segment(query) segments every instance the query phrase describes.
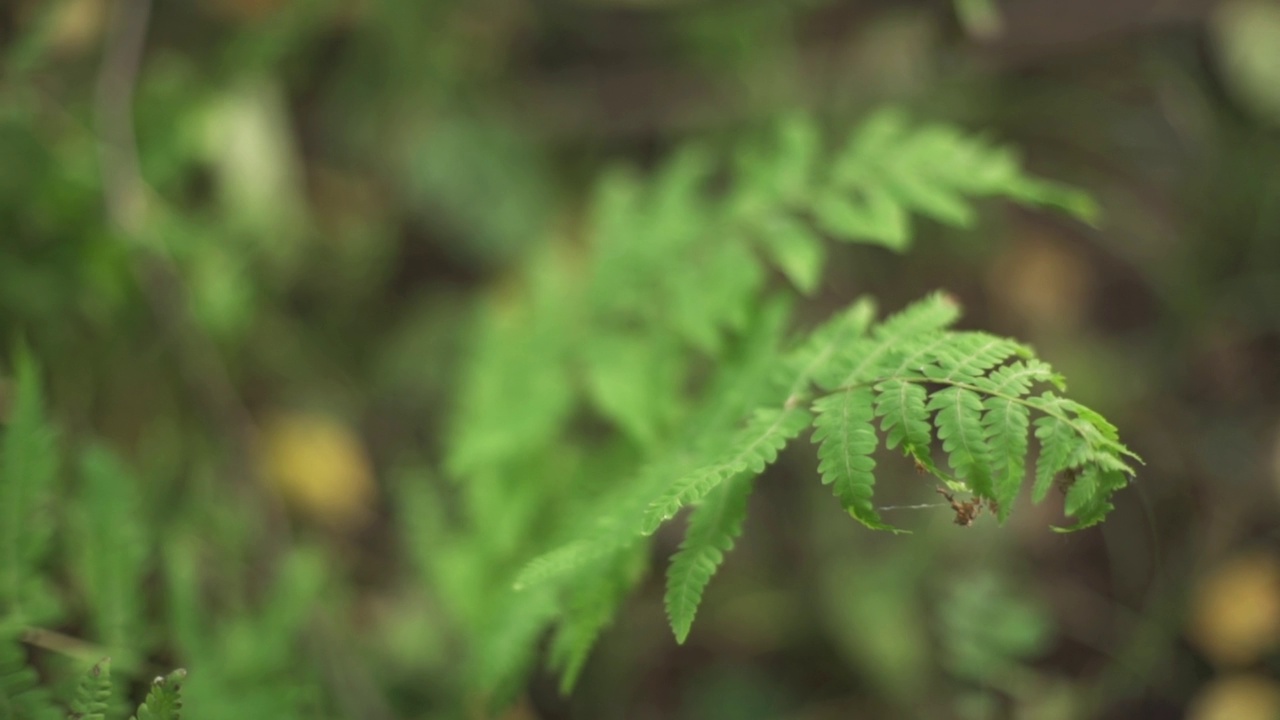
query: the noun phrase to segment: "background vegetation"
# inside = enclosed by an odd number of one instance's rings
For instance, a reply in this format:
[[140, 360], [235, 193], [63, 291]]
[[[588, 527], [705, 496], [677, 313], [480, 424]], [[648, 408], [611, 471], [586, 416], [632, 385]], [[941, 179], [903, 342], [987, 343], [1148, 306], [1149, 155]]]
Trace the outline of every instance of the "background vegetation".
[[[151, 677], [181, 665], [192, 671], [184, 690], [189, 717], [484, 717], [465, 656], [470, 624], [438, 578], [469, 573], [468, 554], [433, 530], [457, 508], [460, 490], [438, 472], [482, 310], [554, 236], [576, 233], [598, 172], [620, 160], [651, 168], [688, 140], [730, 141], [798, 108], [848, 129], [885, 103], [987, 133], [1024, 149], [1035, 172], [1089, 189], [1106, 218], [1097, 230], [1050, 214], [991, 205], [975, 233], [922, 224], [913, 254], [833, 247], [818, 291], [797, 313], [815, 320], [867, 292], [892, 309], [943, 286], [967, 306], [966, 326], [1025, 338], [1071, 379], [1074, 396], [1112, 418], [1148, 463], [1104, 526], [1069, 536], [1049, 532], [1060, 507], [1021, 508], [1007, 526], [955, 527], [950, 509], [899, 510], [890, 520], [916, 530], [909, 538], [866, 532], [831, 503], [808, 450], [787, 455], [758, 483], [743, 538], [709, 589], [689, 642], [677, 647], [664, 626], [661, 573], [653, 572], [605, 633], [569, 699], [545, 673], [513, 690], [509, 718], [1181, 717], [1274, 718], [1280, 705], [1280, 565], [1276, 500], [1280, 483], [1280, 6], [1268, 0], [1149, 2], [886, 2], [662, 0], [391, 2], [18, 0], [0, 6], [0, 325], [6, 382], [0, 389], [0, 418], [47, 416], [56, 433], [28, 467], [49, 480], [48, 533], [21, 540], [51, 571], [50, 587], [0, 589], [0, 598], [38, 597], [52, 611], [12, 629], [45, 680], [68, 690], [89, 664], [110, 653], [113, 679], [137, 702]], [[887, 502], [932, 503], [932, 488], [909, 473], [883, 477]], [[494, 548], [519, 542], [506, 518], [484, 518]], [[657, 537], [665, 559], [680, 534]]]

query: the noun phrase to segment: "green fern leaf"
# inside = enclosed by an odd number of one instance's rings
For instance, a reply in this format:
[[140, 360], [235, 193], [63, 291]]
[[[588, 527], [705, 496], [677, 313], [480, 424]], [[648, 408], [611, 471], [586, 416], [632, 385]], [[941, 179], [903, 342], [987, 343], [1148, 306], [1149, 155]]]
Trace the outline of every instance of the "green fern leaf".
[[778, 164], [772, 170], [771, 174], [778, 190], [778, 196], [786, 200], [794, 201], [803, 197], [810, 188], [823, 152], [821, 130], [811, 116], [795, 115], [784, 118], [778, 125]]
[[36, 673], [26, 662], [24, 655], [13, 631], [0, 626], [0, 718], [19, 720], [53, 720], [59, 716], [46, 689], [40, 686]]
[[15, 392], [9, 422], [0, 441], [0, 619], [10, 612], [26, 623], [40, 622], [55, 614], [56, 599], [44, 586], [35, 570], [45, 554], [52, 526], [45, 516], [56, 478], [58, 453], [55, 444], [55, 434], [45, 418], [42, 406], [40, 374], [33, 358], [26, 351], [19, 351], [15, 359]]
[[1084, 423], [1083, 430], [1084, 437], [1097, 452], [1093, 454], [1092, 459], [1112, 469], [1133, 475], [1133, 471], [1120, 457], [1126, 457], [1141, 463], [1142, 459], [1119, 441], [1118, 428], [1105, 419], [1101, 414], [1073, 400], [1061, 397], [1059, 406], [1072, 412]]
[[574, 399], [571, 375], [565, 363], [567, 338], [571, 337], [574, 318], [567, 288], [573, 285], [567, 269], [556, 262], [553, 252], [537, 259], [528, 279], [530, 298], [527, 305], [515, 306], [494, 301], [484, 311], [476, 331], [474, 359], [464, 380], [448, 461], [451, 472], [466, 477], [549, 444], [567, 419]]
[[886, 446], [891, 450], [901, 444], [908, 453], [926, 450], [932, 440], [926, 407], [927, 392], [922, 385], [900, 379], [891, 379], [875, 386], [877, 392], [875, 414], [882, 419], [881, 428], [886, 436]]
[[750, 307], [765, 279], [764, 269], [745, 243], [723, 240], [718, 242], [709, 241], [689, 253], [682, 263], [672, 264], [668, 259], [664, 265], [664, 296], [669, 299], [673, 329], [697, 348], [708, 354], [714, 354], [722, 348], [725, 328], [739, 330], [745, 325]]
[[973, 380], [973, 384], [985, 392], [993, 394], [1020, 397], [1025, 396], [1034, 384], [1046, 382], [1053, 384], [1060, 390], [1065, 389], [1065, 383], [1061, 375], [1053, 371], [1049, 365], [1037, 359], [1027, 359], [997, 368], [987, 375]]
[[822, 240], [804, 223], [789, 215], [778, 213], [766, 217], [759, 222], [757, 234], [773, 262], [802, 293], [811, 294], [818, 286], [826, 255]]
[[683, 507], [698, 501], [730, 476], [743, 472], [758, 474], [769, 464], [775, 460], [779, 451], [810, 423], [810, 415], [802, 409], [788, 408], [757, 410], [754, 418], [726, 447], [721, 458], [675, 480], [650, 505], [643, 518], [642, 533], [649, 534]]
[[1017, 156], [1008, 150], [965, 135], [953, 129], [937, 126], [911, 128], [902, 113], [889, 109], [867, 118], [838, 156], [826, 191], [815, 194], [812, 210], [820, 225], [838, 239], [879, 244], [902, 251], [911, 241], [910, 211], [956, 227], [969, 227], [976, 217], [970, 198], [999, 194], [1029, 203], [1053, 205], [1091, 221], [1097, 210], [1083, 193], [1027, 177], [1020, 169]]
[[871, 457], [878, 443], [873, 423], [872, 392], [869, 388], [856, 388], [823, 397], [814, 402], [816, 417], [812, 441], [820, 444], [818, 453], [820, 460], [819, 469], [823, 484], [830, 484], [845, 510], [853, 517], [869, 527], [879, 529], [894, 529], [882, 521], [871, 502], [873, 492], [875, 460]]
[[959, 305], [951, 297], [942, 293], [935, 293], [909, 306], [877, 326], [871, 334], [871, 338], [849, 343], [816, 378], [819, 385], [827, 390], [850, 387], [873, 379], [891, 365], [895, 353], [900, 355], [905, 344], [943, 329], [959, 318]]
[[875, 305], [870, 299], [864, 297], [857, 300], [849, 307], [811, 333], [810, 337], [796, 349], [789, 353], [783, 363], [793, 395], [806, 391], [814, 380], [830, 376], [837, 359], [853, 344], [865, 335], [875, 317]]
[[179, 669], [162, 678], [158, 676], [153, 682], [146, 698], [138, 710], [133, 720], [180, 720], [182, 705], [182, 688], [187, 674], [185, 670]]
[[691, 516], [685, 539], [668, 568], [665, 604], [671, 627], [678, 643], [683, 644], [687, 637], [701, 600], [704, 589], [741, 532], [752, 484], [750, 476], [740, 476], [723, 483], [699, 505]]
[[535, 643], [556, 616], [558, 605], [550, 588], [530, 588], [524, 592], [506, 591], [484, 600], [488, 606], [486, 616], [490, 619], [474, 642], [467, 672], [472, 691], [487, 696], [491, 707], [500, 707], [510, 701], [521, 686], [522, 679], [534, 661]]
[[859, 189], [856, 195], [831, 189], [817, 195], [812, 206], [814, 216], [822, 230], [839, 239], [879, 244], [893, 250], [903, 250], [908, 246], [910, 238], [909, 216], [905, 208], [899, 204], [881, 187], [871, 185]]
[[1035, 421], [1036, 429], [1035, 433], [1041, 447], [1036, 466], [1036, 479], [1032, 495], [1033, 502], [1039, 503], [1046, 497], [1055, 477], [1058, 473], [1074, 466], [1076, 461], [1087, 447], [1086, 443], [1075, 431], [1070, 424], [1055, 416], [1046, 415]]
[[1002, 522], [1007, 518], [1023, 482], [1028, 445], [1030, 418], [1027, 406], [1010, 397], [988, 397], [983, 403], [985, 410], [982, 420], [991, 453], [994, 492], [993, 497], [998, 507], [998, 518]]
[[1075, 516], [1094, 502], [1100, 490], [1100, 474], [1096, 467], [1087, 467], [1073, 481], [1067, 493], [1063, 511], [1068, 515]]
[[642, 446], [653, 447], [673, 419], [678, 409], [671, 399], [678, 397], [683, 374], [679, 349], [661, 335], [602, 331], [593, 337], [586, 353], [586, 380], [596, 407]]
[[1102, 469], [1096, 466], [1089, 466], [1077, 477], [1068, 491], [1064, 510], [1066, 514], [1076, 518], [1076, 524], [1069, 528], [1054, 528], [1059, 531], [1070, 532], [1090, 527], [1101, 521], [1114, 507], [1109, 501], [1113, 493], [1129, 484], [1127, 477], [1123, 471]]
[[104, 446], [92, 445], [83, 454], [74, 516], [76, 541], [73, 546], [73, 556], [90, 607], [93, 626], [97, 636], [111, 651], [123, 655], [121, 661], [125, 666], [140, 654], [140, 649], [132, 646], [141, 638], [142, 613], [137, 588], [142, 585], [149, 542], [144, 533], [144, 525], [137, 521], [144, 514], [136, 480], [119, 459]]
[[579, 578], [570, 591], [565, 614], [561, 621], [551, 645], [550, 662], [561, 674], [560, 691], [566, 695], [571, 693], [600, 632], [610, 623], [622, 599], [643, 576], [648, 564], [647, 548], [634, 545], [595, 565], [599, 571]]
[[110, 676], [110, 658], [104, 658], [88, 670], [81, 678], [71, 704], [71, 711], [67, 720], [105, 720], [112, 691]]
[[939, 439], [943, 441], [943, 449], [947, 452], [951, 466], [958, 478], [966, 482], [975, 494], [987, 498], [995, 498], [991, 472], [990, 455], [981, 421], [983, 402], [977, 393], [958, 387], [950, 387], [933, 394], [926, 409], [936, 412], [935, 419]]
[[[513, 582], [513, 589], [520, 590], [545, 583], [574, 572], [594, 561], [610, 555], [619, 549], [620, 545], [598, 542], [593, 538], [572, 541], [534, 558], [521, 569]], [[626, 544], [630, 542], [632, 538], [624, 536]]]
[[936, 365], [925, 366], [924, 374], [932, 380], [946, 382], [971, 380], [980, 376], [988, 370], [1015, 356], [1029, 358], [1033, 353], [1026, 346], [1011, 340], [977, 332], [948, 333], [946, 340], [933, 350], [931, 359]]
[[636, 543], [641, 535], [640, 522], [655, 496], [669, 486], [671, 477], [682, 475], [688, 471], [688, 460], [683, 451], [676, 451], [657, 460], [601, 499], [600, 507], [605, 508], [566, 542], [532, 559], [521, 568], [514, 579], [514, 590], [522, 590], [575, 578], [586, 568], [598, 561]]

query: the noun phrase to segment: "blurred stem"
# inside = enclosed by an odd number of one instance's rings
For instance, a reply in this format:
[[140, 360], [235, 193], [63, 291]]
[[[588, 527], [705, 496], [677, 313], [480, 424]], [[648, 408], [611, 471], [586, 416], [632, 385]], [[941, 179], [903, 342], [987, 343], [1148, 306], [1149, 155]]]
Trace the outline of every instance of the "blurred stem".
[[1002, 16], [994, 0], [954, 0], [953, 4], [958, 20], [969, 36], [981, 40], [987, 40], [1000, 36], [1004, 29]]
[[152, 7], [152, 0], [119, 0], [107, 31], [102, 63], [97, 80], [95, 110], [104, 198], [109, 218], [131, 245], [132, 269], [138, 283], [163, 330], [174, 340], [180, 370], [232, 448], [233, 474], [241, 489], [267, 508], [266, 535], [278, 548], [287, 519], [274, 495], [263, 491], [250, 481], [253, 476], [252, 458], [258, 430], [243, 404], [217, 347], [189, 313], [181, 271], [170, 256], [156, 222], [167, 211], [164, 204], [142, 177], [133, 117], [133, 104]]
[[108, 654], [106, 648], [81, 639], [43, 628], [29, 627], [24, 630], [22, 636], [23, 641], [36, 647], [89, 663], [96, 662]]
[[100, 138], [99, 149], [104, 193], [109, 217], [132, 238], [141, 237], [146, 209], [146, 195], [140, 170], [132, 110], [134, 94], [151, 12], [151, 0], [121, 0], [117, 4], [107, 35], [103, 61], [96, 87], [96, 114]]

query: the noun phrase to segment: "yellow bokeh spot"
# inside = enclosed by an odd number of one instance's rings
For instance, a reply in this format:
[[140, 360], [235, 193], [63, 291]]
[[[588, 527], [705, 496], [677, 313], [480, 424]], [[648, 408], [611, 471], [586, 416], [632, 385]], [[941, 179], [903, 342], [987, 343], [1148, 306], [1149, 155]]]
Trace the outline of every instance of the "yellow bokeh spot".
[[1243, 676], [1218, 679], [1205, 686], [1193, 700], [1186, 716], [1190, 720], [1274, 720], [1280, 716], [1280, 687], [1273, 681], [1260, 677]]
[[1280, 644], [1280, 561], [1271, 554], [1261, 553], [1232, 559], [1215, 569], [1196, 586], [1193, 598], [1189, 634], [1194, 643], [1216, 664], [1222, 666], [1238, 666], [1250, 663]]
[[262, 427], [262, 475], [291, 509], [308, 518], [334, 530], [347, 531], [358, 529], [368, 520], [376, 494], [372, 468], [363, 444], [347, 425], [319, 414], [289, 413], [274, 416]]

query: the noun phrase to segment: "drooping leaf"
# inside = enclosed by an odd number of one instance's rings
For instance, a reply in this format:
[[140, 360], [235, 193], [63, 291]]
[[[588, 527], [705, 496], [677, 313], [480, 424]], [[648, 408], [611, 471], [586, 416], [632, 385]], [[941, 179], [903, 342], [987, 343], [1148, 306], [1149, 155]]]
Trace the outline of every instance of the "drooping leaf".
[[949, 387], [933, 395], [928, 404], [928, 409], [936, 413], [935, 420], [939, 438], [942, 442], [956, 476], [967, 483], [975, 494], [987, 498], [996, 498], [991, 473], [990, 452], [981, 422], [983, 406], [981, 398], [974, 392], [958, 387]]
[[924, 385], [895, 378], [878, 384], [875, 388], [877, 392], [875, 414], [881, 418], [881, 429], [886, 435], [886, 446], [891, 449], [902, 445], [906, 451], [922, 450], [930, 446], [931, 436], [926, 400], [927, 394]]
[[663, 522], [671, 517], [683, 507], [698, 501], [727, 478], [742, 472], [757, 474], [776, 459], [779, 451], [808, 425], [811, 419], [808, 413], [794, 406], [774, 409], [760, 409], [744, 429], [733, 437], [715, 460], [673, 481], [648, 507], [641, 530], [647, 534], [652, 532]]
[[600, 632], [610, 623], [623, 597], [632, 590], [644, 573], [648, 558], [643, 546], [635, 545], [616, 552], [599, 565], [597, 571], [580, 577], [569, 590], [565, 613], [552, 641], [550, 657], [551, 665], [561, 672], [560, 691], [567, 695], [572, 691]]
[[998, 506], [998, 516], [1001, 521], [1007, 518], [1022, 485], [1025, 473], [1025, 463], [1028, 450], [1028, 434], [1030, 423], [1029, 410], [1026, 406], [1009, 397], [991, 396], [984, 401], [985, 412], [982, 418], [988, 444], [991, 450], [991, 468], [993, 476], [993, 498]]
[[1054, 416], [1043, 416], [1035, 421], [1036, 429], [1035, 433], [1040, 445], [1040, 453], [1036, 465], [1036, 479], [1033, 491], [1033, 501], [1039, 503], [1046, 497], [1056, 475], [1072, 466], [1072, 458], [1076, 456], [1086, 444], [1073, 430], [1069, 424]]
[[820, 460], [819, 470], [823, 483], [831, 485], [836, 496], [851, 516], [869, 527], [880, 529], [894, 529], [882, 521], [871, 502], [875, 480], [873, 473], [875, 462], [871, 455], [878, 444], [873, 423], [872, 392], [869, 388], [859, 388], [836, 393], [821, 398], [813, 404], [817, 415], [814, 424], [813, 442], [820, 444], [818, 453]]
[[688, 635], [706, 586], [741, 532], [752, 484], [750, 476], [740, 476], [723, 483], [697, 507], [691, 517], [684, 541], [679, 550], [672, 558], [667, 574], [667, 588], [665, 596], [666, 611], [677, 642], [683, 644]]

